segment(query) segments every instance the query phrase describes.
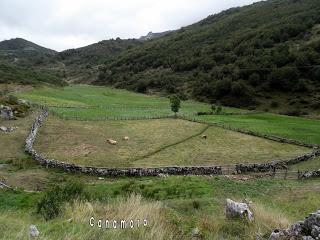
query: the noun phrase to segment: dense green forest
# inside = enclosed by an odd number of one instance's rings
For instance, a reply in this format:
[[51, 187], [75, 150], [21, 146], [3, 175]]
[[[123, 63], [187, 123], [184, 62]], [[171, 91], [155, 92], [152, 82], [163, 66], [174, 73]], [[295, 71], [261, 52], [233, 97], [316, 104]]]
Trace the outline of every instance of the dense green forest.
[[[305, 95], [313, 101], [320, 101], [316, 93], [320, 85], [320, 5], [318, 0], [268, 0], [244, 7], [231, 9], [209, 17], [197, 23], [168, 34], [161, 38], [152, 40], [123, 52], [115, 57], [106, 59], [105, 66], [101, 68], [96, 84], [109, 85], [141, 92], [146, 92], [150, 90], [163, 91], [170, 93], [178, 93], [183, 97], [191, 97], [207, 101], [219, 101], [224, 104], [238, 107], [259, 105], [262, 97], [272, 98], [273, 95], [291, 95], [286, 101], [290, 101], [293, 106], [298, 99], [293, 99], [299, 95]], [[279, 103], [273, 102], [275, 108]]]
[[104, 63], [105, 59], [109, 57], [113, 56], [125, 50], [130, 49], [135, 46], [142, 44], [140, 41], [134, 39], [122, 40], [118, 38], [117, 39], [105, 40], [99, 42], [82, 48], [72, 49], [66, 50], [57, 54], [57, 59], [63, 62], [67, 65], [80, 64], [84, 64], [89, 67], [89, 66]]

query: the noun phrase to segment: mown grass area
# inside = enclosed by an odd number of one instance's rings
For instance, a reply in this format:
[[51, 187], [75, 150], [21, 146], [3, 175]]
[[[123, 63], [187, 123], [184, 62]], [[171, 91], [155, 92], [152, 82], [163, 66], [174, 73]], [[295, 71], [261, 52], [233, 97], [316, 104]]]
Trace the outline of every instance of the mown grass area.
[[[266, 238], [274, 228], [284, 228], [295, 221], [302, 219], [310, 213], [316, 210], [320, 203], [319, 180], [295, 181], [268, 179], [252, 179], [244, 182], [229, 179], [225, 177], [192, 177], [147, 178], [128, 178], [97, 180], [91, 180], [85, 189], [90, 200], [77, 201], [73, 204], [66, 204], [58, 217], [52, 220], [46, 221], [34, 211], [36, 203], [42, 197], [43, 193], [34, 193], [2, 191], [0, 195], [0, 239], [28, 239], [27, 233], [30, 224], [36, 224], [40, 232], [40, 239], [179, 239], [190, 239], [192, 229], [198, 228], [201, 234], [202, 239], [256, 239], [257, 233]], [[89, 227], [89, 220], [91, 216], [96, 218], [127, 219], [148, 219], [149, 227], [136, 230], [104, 230]], [[255, 216], [255, 222], [249, 225], [236, 220], [227, 220], [224, 215], [225, 201], [226, 197], [241, 201], [245, 198], [253, 202], [251, 206]]]
[[287, 138], [299, 140], [308, 143], [316, 144], [320, 144], [320, 121], [296, 117], [292, 117], [280, 115], [265, 113], [260, 114], [238, 115], [218, 115], [202, 116], [198, 116], [197, 119], [203, 120], [209, 122], [217, 123], [237, 128], [255, 131], [256, 132], [271, 135], [279, 136]]
[[[23, 98], [42, 105], [57, 106], [49, 108], [55, 113], [62, 117], [68, 118], [97, 119], [111, 117], [155, 117], [172, 115], [169, 103], [169, 99], [166, 97], [152, 96], [130, 92], [125, 90], [114, 89], [110, 88], [84, 85], [72, 85], [60, 89], [46, 88], [37, 89], [32, 91], [17, 94], [18, 97]], [[208, 104], [187, 100], [189, 101], [182, 101], [180, 113], [186, 115], [193, 115], [201, 111], [210, 111], [210, 105]], [[224, 112], [233, 112], [238, 113], [245, 112], [247, 111], [233, 108], [224, 108]], [[74, 108], [65, 108], [69, 106], [76, 107]]]
[[[206, 130], [206, 125], [178, 119], [144, 120], [134, 121], [75, 121], [71, 120], [65, 121], [56, 117], [49, 117], [48, 121], [42, 127], [35, 145], [35, 149], [47, 156], [59, 160], [89, 166], [112, 167], [134, 167], [185, 166], [198, 166], [222, 164], [232, 164], [244, 162], [266, 162], [274, 160], [288, 159], [310, 151], [309, 149], [292, 145], [279, 143], [227, 130], [213, 126]], [[109, 138], [117, 141], [117, 145], [110, 145], [105, 141]], [[123, 136], [129, 136], [129, 141], [122, 140]], [[208, 136], [206, 140], [201, 138], [202, 133]]]

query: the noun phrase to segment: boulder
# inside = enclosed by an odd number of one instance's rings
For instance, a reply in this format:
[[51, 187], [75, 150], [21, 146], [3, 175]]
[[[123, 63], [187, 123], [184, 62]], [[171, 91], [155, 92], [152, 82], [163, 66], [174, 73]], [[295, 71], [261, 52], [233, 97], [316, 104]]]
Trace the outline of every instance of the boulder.
[[227, 199], [226, 212], [226, 216], [228, 219], [232, 219], [239, 218], [247, 221], [248, 222], [252, 222], [254, 219], [253, 214], [249, 208], [248, 204], [239, 202], [236, 202], [230, 199]]
[[5, 132], [3, 133], [8, 133], [12, 132], [17, 128], [15, 127], [10, 127], [0, 126], [0, 131]]
[[12, 107], [6, 106], [1, 105], [0, 108], [0, 118], [10, 120], [14, 119], [14, 115], [12, 109], [10, 108]]
[[277, 229], [270, 235], [269, 240], [289, 240], [294, 239], [313, 240], [320, 239], [320, 210], [318, 210], [318, 211], [309, 215], [305, 220], [296, 222], [286, 230], [279, 230]]
[[29, 228], [29, 234], [30, 238], [37, 238], [39, 236], [39, 232], [36, 226], [35, 225], [31, 225]]

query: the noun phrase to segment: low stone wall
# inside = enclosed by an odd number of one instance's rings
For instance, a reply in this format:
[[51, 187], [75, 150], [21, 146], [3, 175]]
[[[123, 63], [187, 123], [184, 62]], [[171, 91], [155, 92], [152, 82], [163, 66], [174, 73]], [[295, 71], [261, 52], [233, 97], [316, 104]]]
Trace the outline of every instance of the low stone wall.
[[320, 176], [320, 168], [319, 170], [311, 171], [307, 171], [303, 173], [300, 177], [302, 179], [317, 178], [319, 178]]
[[72, 164], [58, 161], [53, 159], [49, 159], [36, 152], [33, 148], [33, 144], [37, 136], [38, 131], [40, 126], [41, 126], [48, 116], [48, 111], [44, 110], [36, 119], [32, 126], [31, 130], [26, 140], [25, 147], [25, 151], [33, 157], [33, 159], [43, 166], [50, 168], [56, 168], [61, 169], [68, 172], [77, 173], [81, 173], [94, 175], [101, 176], [158, 176], [159, 174], [180, 175], [222, 175], [222, 169], [220, 166], [200, 167], [173, 167], [151, 168], [107, 168], [89, 167]]
[[281, 161], [273, 161], [268, 163], [254, 164], [237, 164], [236, 167], [236, 171], [237, 173], [256, 172], [265, 172], [276, 169], [284, 169], [288, 166], [292, 165], [305, 161], [315, 158], [316, 156], [320, 156], [320, 150], [315, 148], [312, 152], [298, 157], [287, 160]]

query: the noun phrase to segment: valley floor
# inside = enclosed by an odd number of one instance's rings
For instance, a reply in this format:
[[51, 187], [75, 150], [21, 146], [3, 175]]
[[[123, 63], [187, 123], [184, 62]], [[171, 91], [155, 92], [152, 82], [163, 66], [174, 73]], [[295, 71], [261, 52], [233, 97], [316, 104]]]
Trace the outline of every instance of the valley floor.
[[[39, 239], [199, 239], [256, 239], [257, 234], [266, 240], [274, 228], [285, 228], [294, 222], [301, 219], [320, 207], [320, 180], [293, 180], [268, 177], [260, 178], [253, 175], [231, 175], [215, 177], [205, 176], [186, 176], [101, 178], [79, 174], [70, 174], [57, 170], [43, 168], [24, 153], [24, 142], [33, 121], [38, 112], [36, 111], [27, 117], [12, 121], [0, 121], [0, 125], [20, 127], [10, 134], [0, 134], [0, 181], [17, 188], [15, 191], [0, 189], [0, 239], [28, 239], [28, 229], [31, 224], [35, 224], [41, 233]], [[50, 157], [85, 165], [108, 166], [147, 166], [233, 164], [239, 161], [248, 162], [264, 162], [276, 159], [285, 159], [304, 153], [310, 149], [287, 144], [283, 144], [231, 131], [221, 128], [179, 119], [125, 120], [98, 121], [90, 118], [92, 109], [81, 108], [77, 115], [77, 109], [59, 106], [48, 107], [52, 114], [42, 128], [34, 148]], [[99, 106], [99, 117], [107, 113], [103, 110], [110, 104], [113, 106], [114, 116], [119, 117], [129, 108], [133, 116], [144, 117], [138, 106], [143, 102], [148, 114], [159, 110], [167, 114], [168, 100], [155, 97], [147, 97], [130, 93], [126, 99], [126, 92], [105, 88], [97, 89], [93, 87], [76, 86], [63, 89], [39, 89], [18, 95], [43, 104], [44, 96], [51, 99], [46, 105], [57, 105], [66, 103], [74, 105], [86, 105]], [[200, 117], [195, 116], [197, 111], [209, 110], [209, 106], [199, 103], [192, 102], [186, 103], [186, 114], [196, 119], [226, 124], [244, 129], [249, 129], [266, 134], [282, 136], [310, 143], [318, 144], [319, 121], [293, 118], [261, 113], [244, 115], [241, 110], [225, 108], [225, 112], [238, 114]], [[67, 186], [74, 182], [81, 182], [84, 188], [82, 195], [61, 205], [60, 214], [56, 217], [47, 221], [37, 211], [38, 203], [44, 199], [55, 186]], [[255, 219], [254, 224], [246, 224], [237, 220], [227, 220], [224, 213], [226, 198], [251, 201]], [[90, 227], [89, 222], [91, 216], [96, 218], [125, 219], [148, 219], [148, 227], [131, 230], [112, 229], [104, 230]], [[290, 171], [320, 169], [320, 159], [316, 158], [290, 167]], [[118, 141], [118, 145], [112, 146], [106, 143], [106, 138], [113, 138]], [[129, 135], [130, 141], [123, 141], [121, 137]], [[206, 140], [201, 138], [202, 133], [208, 136]], [[200, 232], [194, 236], [195, 228]]]

